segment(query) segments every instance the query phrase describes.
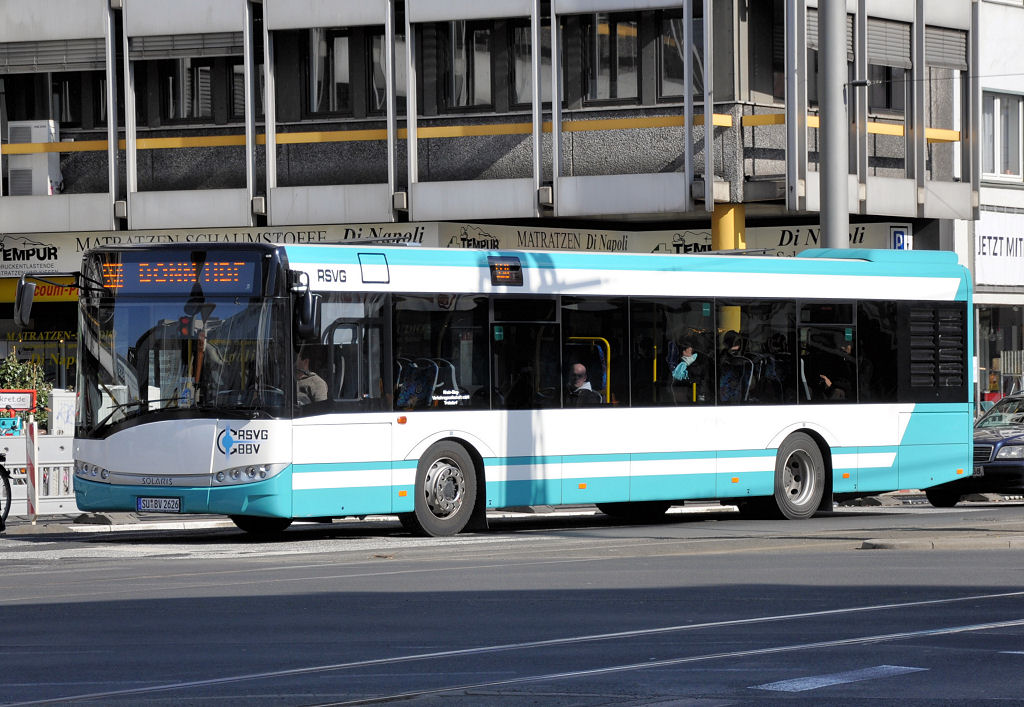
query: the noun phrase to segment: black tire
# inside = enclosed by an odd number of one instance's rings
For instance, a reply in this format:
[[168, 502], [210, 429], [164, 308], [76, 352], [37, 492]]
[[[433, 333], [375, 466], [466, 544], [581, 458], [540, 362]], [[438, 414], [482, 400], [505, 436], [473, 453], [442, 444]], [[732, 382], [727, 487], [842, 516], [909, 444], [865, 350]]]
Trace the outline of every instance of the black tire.
[[613, 518], [637, 522], [653, 522], [662, 518], [672, 504], [666, 501], [645, 501], [643, 502], [622, 502], [600, 503], [596, 504], [599, 511]]
[[11, 485], [7, 474], [0, 474], [0, 528], [1, 530], [9, 514], [11, 505], [12, 495]]
[[292, 519], [282, 518], [274, 518], [251, 516], [242, 516], [229, 516], [233, 523], [241, 530], [251, 535], [256, 536], [269, 537], [279, 535], [292, 524]]
[[815, 441], [805, 433], [798, 432], [788, 436], [778, 450], [775, 470], [774, 499], [779, 512], [785, 519], [798, 520], [811, 518], [820, 506], [825, 489], [825, 467], [821, 451]]
[[417, 534], [419, 529], [415, 519], [415, 513], [403, 513], [398, 514], [398, 518], [403, 528], [410, 533]]
[[933, 507], [940, 508], [951, 508], [957, 505], [962, 497], [960, 493], [946, 489], [933, 489], [925, 489], [925, 494], [929, 502]]
[[474, 510], [476, 500], [477, 480], [477, 471], [470, 455], [460, 444], [449, 441], [441, 441], [431, 446], [420, 460], [417, 469], [415, 488], [415, 511], [411, 514], [403, 514], [399, 517], [404, 526], [417, 535], [438, 537], [458, 534], [466, 527]]

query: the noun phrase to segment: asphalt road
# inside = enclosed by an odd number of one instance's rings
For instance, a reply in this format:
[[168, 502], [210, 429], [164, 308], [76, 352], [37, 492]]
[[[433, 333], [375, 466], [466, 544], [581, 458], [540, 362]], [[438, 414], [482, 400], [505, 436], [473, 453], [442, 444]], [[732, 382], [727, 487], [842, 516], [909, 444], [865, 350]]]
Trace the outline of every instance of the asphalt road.
[[233, 529], [216, 527], [170, 530], [25, 533], [0, 537], [0, 704], [360, 704], [397, 701], [415, 705], [706, 705], [794, 703], [1024, 703], [1024, 504], [973, 504], [942, 511], [922, 505], [847, 509], [805, 522], [747, 521], [730, 512], [673, 514], [664, 523], [631, 526], [596, 515], [495, 519], [490, 532], [442, 539], [412, 539], [394, 522], [352, 522], [293, 527], [276, 542], [255, 543]]

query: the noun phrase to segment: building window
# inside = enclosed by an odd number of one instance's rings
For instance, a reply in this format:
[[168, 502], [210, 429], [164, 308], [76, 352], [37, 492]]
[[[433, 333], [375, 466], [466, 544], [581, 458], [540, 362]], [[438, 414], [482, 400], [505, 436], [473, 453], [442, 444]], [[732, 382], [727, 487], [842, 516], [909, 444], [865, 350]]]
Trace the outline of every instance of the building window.
[[161, 118], [170, 121], [200, 121], [213, 119], [213, 59], [184, 58], [171, 60], [161, 61], [158, 73], [160, 92]]
[[490, 23], [452, 21], [444, 25], [439, 37], [439, 47], [441, 80], [440, 85], [440, 110], [445, 111], [461, 110], [492, 106], [492, 28]]
[[1021, 109], [1022, 97], [1013, 95], [985, 92], [983, 98], [983, 144], [982, 148], [983, 172], [986, 178], [1005, 180], [1020, 181], [1022, 176], [1021, 167], [1022, 160], [1021, 149]]
[[901, 115], [905, 114], [909, 81], [909, 73], [906, 68], [871, 64], [868, 67], [868, 76], [870, 83], [868, 90], [868, 110], [872, 113], [892, 113]]
[[[382, 31], [370, 36], [370, 98], [369, 112], [373, 114], [382, 114], [386, 112], [386, 64], [384, 35]], [[404, 34], [395, 35], [395, 65], [396, 113], [401, 114], [406, 110], [407, 81], [406, 72], [406, 43]]]
[[[685, 95], [685, 76], [684, 67], [686, 43], [682, 12], [663, 12], [661, 19], [658, 45], [660, 73], [659, 78], [659, 97], [666, 99], [682, 100]], [[703, 94], [704, 55], [703, 44], [703, 17], [695, 16], [693, 20], [691, 53], [692, 59], [692, 90], [695, 97], [702, 100]], [[694, 8], [697, 12], [701, 8]]]
[[583, 30], [584, 44], [583, 63], [584, 85], [584, 102], [636, 102], [638, 98], [640, 61], [638, 32], [639, 23], [637, 14], [622, 14], [597, 13], [586, 18]]
[[350, 37], [347, 31], [320, 29], [310, 29], [309, 35], [308, 92], [309, 97], [308, 112], [313, 115], [336, 114], [350, 114], [352, 109]]
[[[529, 105], [532, 101], [532, 54], [531, 27], [529, 23], [518, 23], [512, 30], [510, 53], [512, 104], [519, 106]], [[541, 83], [542, 103], [550, 105], [551, 97], [551, 29], [549, 23], [541, 26]]]
[[[230, 110], [232, 121], [245, 121], [245, 84], [244, 63], [240, 61], [231, 66], [231, 99]], [[265, 92], [265, 81], [264, 66], [261, 62], [254, 69], [256, 84], [254, 90], [255, 114], [258, 118], [264, 116]]]

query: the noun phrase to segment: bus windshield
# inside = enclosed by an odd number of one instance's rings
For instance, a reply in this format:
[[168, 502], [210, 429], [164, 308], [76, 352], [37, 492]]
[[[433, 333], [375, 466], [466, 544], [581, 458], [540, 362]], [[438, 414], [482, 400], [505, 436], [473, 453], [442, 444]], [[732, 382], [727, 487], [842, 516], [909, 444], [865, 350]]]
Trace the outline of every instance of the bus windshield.
[[129, 419], [192, 416], [249, 415], [280, 416], [290, 408], [291, 367], [287, 365], [288, 300], [282, 298], [204, 297], [139, 297], [84, 299], [80, 314], [79, 434], [96, 435]]

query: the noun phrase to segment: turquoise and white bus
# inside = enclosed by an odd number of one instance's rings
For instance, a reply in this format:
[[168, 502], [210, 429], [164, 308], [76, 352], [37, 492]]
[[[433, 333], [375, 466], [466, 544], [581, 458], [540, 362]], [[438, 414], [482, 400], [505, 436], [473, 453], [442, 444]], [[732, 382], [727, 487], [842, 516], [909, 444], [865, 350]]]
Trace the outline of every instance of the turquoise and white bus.
[[801, 520], [831, 507], [833, 499], [936, 485], [971, 473], [970, 278], [953, 253], [813, 249], [793, 258], [740, 255], [679, 256], [528, 251], [496, 252], [365, 245], [99, 247], [83, 257], [74, 491], [81, 510], [224, 514], [252, 533], [282, 530], [293, 521], [395, 513], [412, 532], [440, 536], [485, 527], [486, 508], [592, 503], [608, 514], [650, 519], [689, 499], [719, 499], [751, 512]]

